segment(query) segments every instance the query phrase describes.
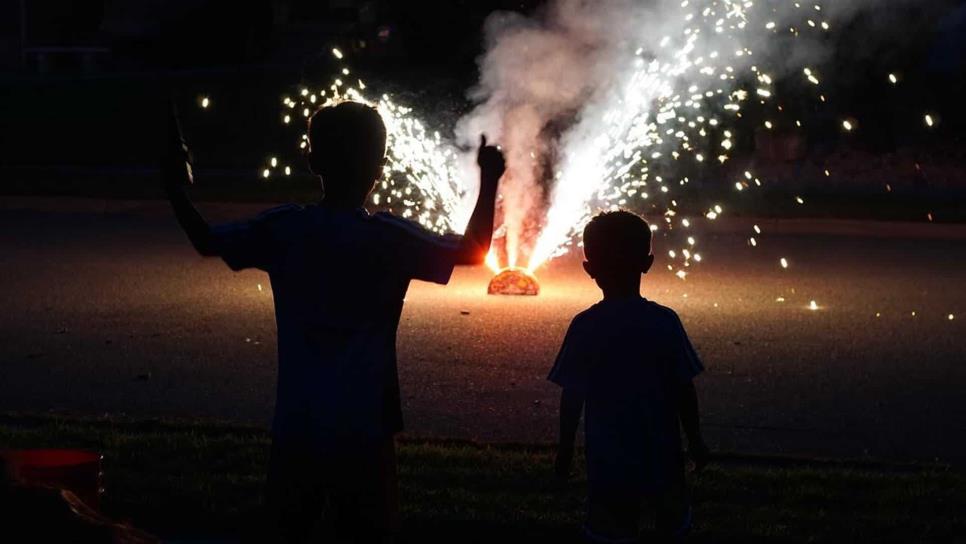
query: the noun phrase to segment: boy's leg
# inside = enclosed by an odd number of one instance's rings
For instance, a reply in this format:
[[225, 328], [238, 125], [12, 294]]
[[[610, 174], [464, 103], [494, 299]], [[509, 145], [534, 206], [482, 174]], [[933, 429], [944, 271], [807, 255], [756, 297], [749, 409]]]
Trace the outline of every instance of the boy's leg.
[[664, 539], [671, 542], [683, 541], [690, 532], [692, 527], [692, 511], [690, 501], [690, 494], [686, 483], [683, 464], [676, 472], [667, 491], [658, 495], [655, 500], [655, 526], [658, 534]]
[[267, 480], [265, 501], [266, 509], [265, 531], [262, 540], [268, 542], [306, 542], [317, 532], [322, 522], [327, 503], [326, 490], [322, 475], [324, 461], [308, 455], [298, 448], [285, 448], [273, 442]]
[[639, 493], [611, 490], [595, 490], [592, 485], [588, 495], [588, 516], [583, 528], [584, 537], [589, 542], [604, 544], [631, 544], [639, 541], [639, 524], [642, 499]]
[[394, 436], [381, 441], [347, 445], [336, 453], [312, 455], [306, 453], [311, 449], [282, 447], [273, 443], [267, 486], [266, 500], [268, 515], [265, 540], [271, 542], [302, 542], [321, 535], [334, 542], [392, 542], [399, 529], [398, 479]]
[[384, 440], [368, 446], [345, 459], [343, 475], [337, 485], [338, 490], [332, 495], [337, 535], [350, 542], [392, 542], [399, 531], [398, 478], [394, 436]]

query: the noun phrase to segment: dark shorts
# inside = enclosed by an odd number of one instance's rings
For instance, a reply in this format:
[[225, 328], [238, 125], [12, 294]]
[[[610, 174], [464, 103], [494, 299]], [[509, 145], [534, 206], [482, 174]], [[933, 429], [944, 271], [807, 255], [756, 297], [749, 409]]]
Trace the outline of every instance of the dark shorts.
[[583, 529], [584, 536], [588, 542], [603, 543], [637, 543], [640, 538], [640, 523], [642, 506], [646, 504], [654, 510], [655, 528], [659, 537], [673, 541], [687, 535], [691, 527], [691, 511], [689, 494], [686, 485], [682, 466], [680, 474], [675, 474], [670, 484], [663, 491], [652, 493], [643, 493], [639, 491], [625, 490], [591, 485], [589, 490], [587, 519]]
[[397, 532], [399, 527], [398, 485], [394, 437], [379, 442], [344, 448], [331, 452], [309, 454], [290, 444], [282, 446], [273, 444], [269, 470], [266, 498], [268, 510], [268, 540], [276, 542], [334, 541], [339, 542], [380, 542]]

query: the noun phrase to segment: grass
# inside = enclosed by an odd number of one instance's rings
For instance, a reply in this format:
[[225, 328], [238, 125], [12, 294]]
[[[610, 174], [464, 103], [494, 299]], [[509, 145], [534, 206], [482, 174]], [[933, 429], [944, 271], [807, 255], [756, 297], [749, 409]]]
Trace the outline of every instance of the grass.
[[[810, 542], [855, 541], [898, 542], [950, 542], [966, 536], [966, 476], [946, 468], [784, 460], [723, 456], [693, 481], [697, 542]], [[0, 447], [76, 447], [96, 449], [104, 454], [105, 483], [104, 512], [166, 537], [237, 537], [249, 528], [258, 511], [269, 440], [265, 430], [210, 422], [95, 418], [54, 415], [3, 414], [0, 418]], [[574, 541], [583, 510], [584, 478], [560, 484], [551, 477], [552, 448], [538, 445], [495, 445], [407, 439], [400, 442], [399, 455], [404, 542], [481, 542], [525, 539]]]

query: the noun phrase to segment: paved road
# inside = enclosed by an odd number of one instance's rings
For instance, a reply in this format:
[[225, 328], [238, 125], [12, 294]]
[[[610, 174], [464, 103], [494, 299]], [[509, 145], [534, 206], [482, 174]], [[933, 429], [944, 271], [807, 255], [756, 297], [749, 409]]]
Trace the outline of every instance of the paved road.
[[[661, 270], [647, 281], [649, 297], [678, 309], [709, 369], [699, 382], [706, 434], [717, 448], [750, 452], [966, 462], [966, 229], [959, 227], [811, 221], [762, 223], [766, 233], [757, 249], [746, 245], [749, 222], [722, 223], [702, 236], [704, 263], [684, 282]], [[269, 420], [274, 398], [275, 350], [271, 295], [266, 275], [255, 271], [233, 274], [218, 261], [197, 258], [161, 204], [0, 199], [0, 406], [0, 410], [58, 410], [209, 417], [263, 423]], [[488, 273], [482, 269], [459, 270], [449, 288], [413, 283], [398, 335], [406, 427], [411, 433], [499, 441], [552, 440], [558, 391], [543, 380], [571, 316], [596, 300], [597, 293], [573, 259], [562, 259], [540, 274], [545, 293], [533, 299], [484, 296]], [[247, 213], [250, 207], [214, 207], [213, 213], [222, 217]], [[792, 267], [782, 271], [777, 257], [788, 256]], [[806, 309], [815, 299], [821, 310]]]

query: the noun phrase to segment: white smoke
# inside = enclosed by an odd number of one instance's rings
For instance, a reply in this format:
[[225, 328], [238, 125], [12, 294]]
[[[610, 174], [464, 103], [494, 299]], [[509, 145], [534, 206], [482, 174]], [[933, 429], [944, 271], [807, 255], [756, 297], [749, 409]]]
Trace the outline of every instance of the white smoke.
[[551, 4], [537, 17], [531, 19], [515, 13], [495, 13], [485, 23], [486, 53], [480, 63], [481, 78], [478, 87], [471, 92], [471, 98], [481, 104], [458, 127], [457, 132], [464, 145], [473, 144], [480, 133], [486, 133], [503, 145], [506, 151], [508, 170], [501, 191], [507, 257], [511, 266], [516, 265], [516, 258], [529, 253], [539, 225], [532, 222], [533, 217], [539, 221], [545, 205], [545, 179], [550, 173], [544, 170], [544, 164], [553, 151], [554, 140], [544, 137], [553, 122], [579, 113], [596, 92], [610, 80], [612, 69], [597, 60], [613, 58], [617, 43], [629, 28], [629, 21], [618, 17], [636, 9], [630, 1], [615, 2], [603, 11], [598, 2], [563, 0]]
[[[500, 189], [508, 265], [536, 266], [555, 255], [589, 217], [594, 199], [614, 184], [628, 180], [653, 151], [670, 150], [666, 130], [707, 97], [724, 102], [739, 83], [735, 76], [766, 65], [774, 79], [825, 59], [829, 46], [808, 28], [842, 24], [864, 8], [908, 1], [868, 0], [830, 3], [828, 7], [790, 0], [676, 0], [672, 1], [594, 0], [553, 0], [531, 18], [514, 13], [494, 13], [485, 24], [486, 50], [480, 61], [480, 82], [469, 96], [479, 104], [457, 127], [457, 135], [464, 146], [472, 146], [483, 132], [504, 146], [509, 170]], [[686, 138], [684, 149], [694, 152], [701, 143]]]

